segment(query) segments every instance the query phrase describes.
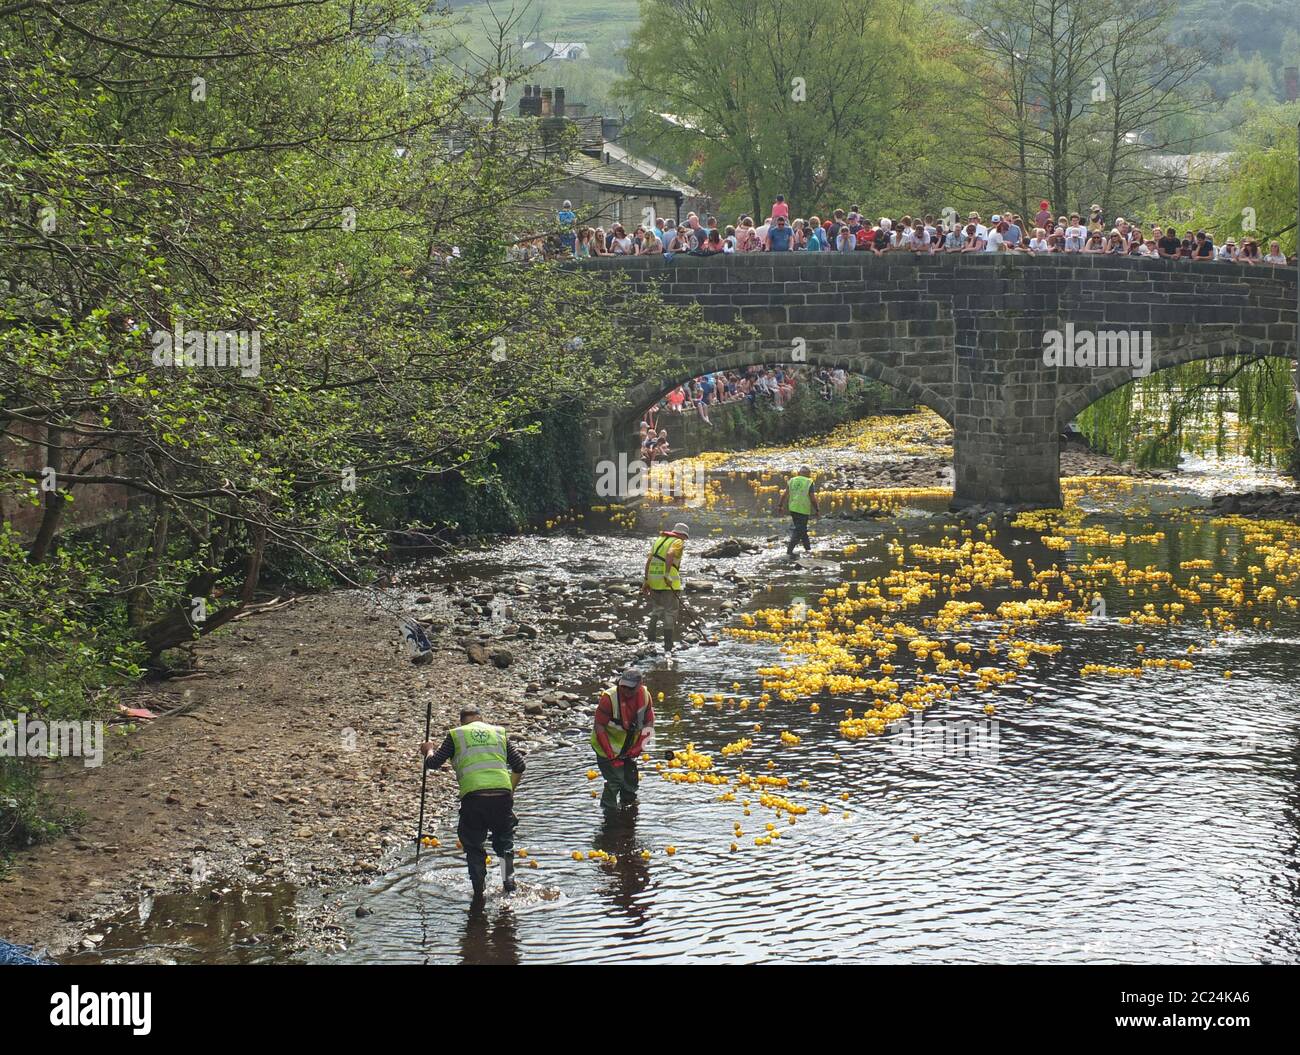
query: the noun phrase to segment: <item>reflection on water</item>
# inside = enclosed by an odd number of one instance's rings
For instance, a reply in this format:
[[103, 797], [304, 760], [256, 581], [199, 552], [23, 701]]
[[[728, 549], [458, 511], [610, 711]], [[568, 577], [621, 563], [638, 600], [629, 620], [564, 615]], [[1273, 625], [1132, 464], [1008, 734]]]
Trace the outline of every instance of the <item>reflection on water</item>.
[[127, 963], [189, 963], [196, 962], [238, 964], [284, 962], [295, 938], [295, 889], [289, 884], [281, 882], [249, 887], [209, 884], [191, 893], [159, 894], [141, 893], [136, 906], [102, 927], [102, 940], [95, 949], [59, 956], [60, 963], [122, 962]]

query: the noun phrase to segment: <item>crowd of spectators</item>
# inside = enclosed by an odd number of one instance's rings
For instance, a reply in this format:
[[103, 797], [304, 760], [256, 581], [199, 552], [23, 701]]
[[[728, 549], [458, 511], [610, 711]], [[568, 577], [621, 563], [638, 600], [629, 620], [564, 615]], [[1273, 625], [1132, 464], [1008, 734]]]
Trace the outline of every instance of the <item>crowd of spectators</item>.
[[702, 375], [676, 387], [646, 413], [641, 424], [641, 456], [647, 464], [667, 459], [670, 449], [664, 421], [673, 416], [694, 413], [707, 425], [712, 426], [709, 409], [728, 404], [744, 402], [751, 406], [766, 405], [783, 412], [800, 385], [806, 385], [820, 398], [832, 400], [846, 393], [850, 381], [844, 368], [781, 365], [752, 365], [742, 370], [719, 371]]
[[558, 214], [569, 226], [555, 243], [563, 254], [583, 258], [596, 256], [688, 254], [698, 256], [738, 253], [803, 251], [815, 252], [1008, 253], [1039, 254], [1072, 253], [1174, 258], [1197, 262], [1228, 260], [1261, 265], [1294, 265], [1274, 239], [1265, 246], [1258, 238], [1244, 234], [1239, 241], [1230, 235], [1219, 245], [1207, 231], [1186, 229], [1180, 234], [1176, 226], [1148, 225], [1122, 217], [1108, 222], [1097, 204], [1086, 212], [1055, 215], [1045, 200], [1030, 221], [1010, 210], [993, 213], [986, 221], [979, 212], [971, 212], [963, 223], [952, 212], [937, 221], [934, 215], [868, 218], [858, 206], [835, 210], [829, 218], [789, 218], [789, 205], [779, 195], [768, 217], [756, 226], [753, 217], [742, 214], [734, 225], [719, 227], [716, 216], [701, 217], [693, 211], [680, 223], [660, 218], [629, 233], [623, 225], [572, 228], [577, 219], [568, 205]]

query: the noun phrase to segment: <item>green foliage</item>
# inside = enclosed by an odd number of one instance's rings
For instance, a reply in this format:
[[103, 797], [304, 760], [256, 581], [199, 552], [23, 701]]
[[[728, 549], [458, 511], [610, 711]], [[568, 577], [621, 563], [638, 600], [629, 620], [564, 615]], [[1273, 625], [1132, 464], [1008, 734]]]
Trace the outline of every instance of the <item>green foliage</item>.
[[[27, 562], [25, 548], [7, 523], [0, 523], [0, 721], [16, 720], [21, 711], [41, 720], [102, 719], [110, 713], [116, 701], [115, 691], [139, 674], [140, 651], [126, 628], [122, 606], [114, 592], [111, 570], [105, 568], [96, 546], [70, 543], [45, 563]], [[0, 855], [8, 847], [29, 845], [61, 830], [57, 815], [41, 792], [35, 768], [44, 762], [0, 755]]]
[[1090, 443], [1121, 461], [1131, 461], [1141, 467], [1174, 467], [1183, 452], [1247, 455], [1257, 462], [1294, 471], [1296, 445], [1295, 422], [1295, 396], [1289, 361], [1274, 358], [1254, 360], [1234, 358], [1196, 361], [1157, 372], [1128, 384], [1100, 399], [1079, 415], [1078, 424]]
[[[642, 22], [626, 53], [627, 73], [619, 92], [640, 112], [636, 141], [657, 156], [671, 159], [720, 198], [722, 213], [751, 210], [760, 221], [776, 193], [785, 194], [795, 215], [805, 216], [852, 202], [897, 205], [899, 195], [910, 195], [908, 209], [927, 202], [946, 204], [943, 190], [962, 163], [954, 150], [965, 102], [950, 90], [958, 78], [954, 60], [959, 51], [951, 22], [907, 0], [878, 0], [852, 5], [830, 0], [642, 0]], [[659, 112], [671, 114], [676, 122], [661, 121]]]
[[[150, 0], [88, 0], [71, 13], [41, 4], [6, 8], [0, 62], [0, 445], [19, 456], [0, 467], [0, 496], [44, 502], [34, 538], [8, 541], [0, 607], [24, 613], [0, 624], [0, 654], [8, 701], [89, 714], [127, 662], [147, 661], [224, 624], [252, 600], [266, 570], [311, 585], [363, 579], [366, 562], [385, 545], [387, 494], [458, 476], [474, 492], [485, 523], [522, 518], [553, 494], [527, 499], [490, 462], [574, 392], [614, 397], [630, 363], [653, 369], [659, 353], [632, 342], [653, 321], [660, 348], [700, 332], [699, 316], [621, 290], [617, 278], [546, 265], [506, 264], [506, 240], [568, 157], [541, 142], [532, 123], [502, 117], [492, 78], [516, 73], [495, 59], [463, 73], [446, 60], [445, 18], [425, 0], [305, 0], [234, 10]], [[128, 500], [127, 521], [93, 543], [73, 544], [63, 518], [88, 489], [111, 485]], [[242, 362], [214, 361], [218, 334], [244, 334]], [[196, 597], [206, 601], [206, 621], [191, 618]], [[50, 469], [58, 490], [40, 491]]]

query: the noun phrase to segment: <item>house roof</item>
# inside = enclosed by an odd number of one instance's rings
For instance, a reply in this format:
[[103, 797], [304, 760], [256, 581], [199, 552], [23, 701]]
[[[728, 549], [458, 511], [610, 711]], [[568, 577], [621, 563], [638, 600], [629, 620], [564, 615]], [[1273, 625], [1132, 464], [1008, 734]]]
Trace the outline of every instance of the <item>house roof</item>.
[[611, 148], [609, 162], [581, 155], [568, 162], [564, 168], [573, 177], [603, 188], [623, 193], [638, 192], [657, 197], [677, 197], [685, 193], [670, 182], [650, 176], [636, 167], [616, 159]]
[[615, 143], [609, 142], [604, 146], [610, 158], [676, 190], [685, 197], [703, 197], [702, 192], [688, 183], [678, 179], [670, 172], [646, 159], [639, 158]]
[[584, 55], [588, 53], [588, 44], [581, 42], [559, 42], [529, 41], [524, 44], [524, 49], [543, 48], [548, 50], [552, 56], [563, 59], [575, 54]]

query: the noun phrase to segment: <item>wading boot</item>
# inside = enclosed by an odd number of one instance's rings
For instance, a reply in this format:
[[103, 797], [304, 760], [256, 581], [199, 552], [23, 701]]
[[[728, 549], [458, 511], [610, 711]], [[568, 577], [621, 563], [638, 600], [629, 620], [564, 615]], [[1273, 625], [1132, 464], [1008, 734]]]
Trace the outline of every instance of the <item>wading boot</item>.
[[511, 857], [507, 856], [502, 859], [501, 865], [502, 867], [502, 884], [504, 892], [509, 893], [513, 893], [516, 889], [516, 883], [513, 876], [514, 868], [514, 862]]
[[474, 900], [481, 899], [484, 895], [486, 879], [486, 863], [471, 861], [468, 866]]

